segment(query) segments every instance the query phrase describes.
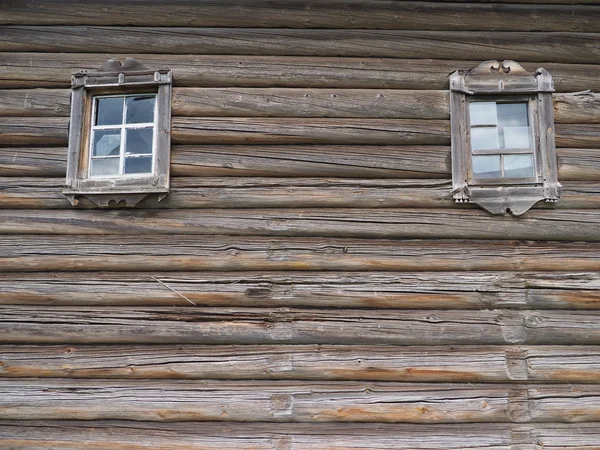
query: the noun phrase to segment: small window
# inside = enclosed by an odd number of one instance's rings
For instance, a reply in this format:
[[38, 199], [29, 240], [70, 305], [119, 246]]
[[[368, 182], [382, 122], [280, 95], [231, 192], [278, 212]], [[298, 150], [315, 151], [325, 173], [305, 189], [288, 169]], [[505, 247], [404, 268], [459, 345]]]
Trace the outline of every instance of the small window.
[[467, 72], [456, 72], [451, 75], [451, 99], [453, 192], [456, 202], [474, 202], [495, 214], [510, 212], [516, 215], [522, 214], [540, 200], [556, 201], [558, 197], [557, 169], [554, 142], [554, 133], [552, 99], [552, 79], [544, 69], [539, 69], [535, 75], [527, 72], [514, 61], [488, 61]]
[[159, 200], [168, 192], [169, 180], [171, 74], [168, 70], [150, 71], [134, 60], [128, 58], [122, 66], [117, 60], [108, 61], [97, 73], [81, 72], [73, 75], [73, 86], [67, 181], [64, 192], [74, 205], [81, 196], [86, 197], [100, 206], [124, 205], [133, 206], [149, 194], [158, 194]]

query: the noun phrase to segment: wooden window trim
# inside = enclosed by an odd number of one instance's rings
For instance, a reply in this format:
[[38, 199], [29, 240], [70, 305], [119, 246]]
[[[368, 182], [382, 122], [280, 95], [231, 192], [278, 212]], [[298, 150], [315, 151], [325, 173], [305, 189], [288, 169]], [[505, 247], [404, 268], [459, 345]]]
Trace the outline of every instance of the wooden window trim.
[[[169, 69], [149, 70], [134, 59], [128, 57], [122, 65], [117, 59], [111, 59], [95, 72], [82, 71], [72, 75], [71, 110], [66, 183], [63, 192], [75, 207], [78, 203], [78, 198], [83, 196], [91, 200], [99, 206], [133, 206], [150, 194], [158, 194], [159, 201], [169, 192], [170, 142], [172, 83], [172, 73]], [[89, 143], [91, 131], [93, 102], [95, 97], [109, 95], [130, 95], [133, 94], [156, 94], [156, 111], [154, 161], [154, 172], [146, 176], [125, 176], [106, 178], [88, 178], [89, 152]]]
[[[515, 215], [523, 214], [539, 201], [556, 202], [559, 197], [559, 185], [557, 177], [557, 166], [552, 96], [554, 89], [552, 78], [548, 72], [542, 68], [533, 73], [528, 72], [516, 62], [507, 60], [502, 62], [496, 61], [486, 61], [467, 71], [457, 71], [450, 75], [450, 106], [451, 120], [453, 197], [456, 203], [470, 202], [477, 204], [493, 214], [502, 214], [509, 212]], [[535, 179], [474, 180], [472, 176], [470, 125], [468, 107], [469, 100], [475, 98], [488, 99], [492, 101], [513, 101], [518, 102], [527, 99], [533, 136], [534, 162], [536, 170]]]

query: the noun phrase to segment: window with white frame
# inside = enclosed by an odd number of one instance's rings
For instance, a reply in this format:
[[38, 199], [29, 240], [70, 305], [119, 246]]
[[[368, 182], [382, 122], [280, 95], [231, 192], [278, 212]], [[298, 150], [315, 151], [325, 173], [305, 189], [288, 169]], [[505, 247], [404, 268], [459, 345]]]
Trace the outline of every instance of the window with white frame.
[[94, 98], [93, 105], [93, 123], [91, 127], [89, 177], [93, 178], [127, 176], [153, 173], [156, 123], [155, 111], [156, 95], [145, 95], [114, 96], [99, 96]]

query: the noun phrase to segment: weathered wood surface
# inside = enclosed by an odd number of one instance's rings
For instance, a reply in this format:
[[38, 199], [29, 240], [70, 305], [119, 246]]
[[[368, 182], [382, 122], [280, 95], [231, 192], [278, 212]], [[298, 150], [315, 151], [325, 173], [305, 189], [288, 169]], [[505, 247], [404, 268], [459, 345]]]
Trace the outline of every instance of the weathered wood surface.
[[[109, 59], [116, 57], [122, 60], [128, 56], [134, 57], [149, 67], [169, 67], [174, 73], [174, 86], [212, 87], [270, 87], [380, 89], [429, 89], [448, 90], [448, 74], [458, 69], [468, 69], [474, 66], [475, 61], [432, 60], [428, 59], [366, 58], [260, 56], [186, 55], [171, 55], [96, 53], [0, 53], [0, 88], [13, 88], [70, 87], [71, 73], [86, 69], [96, 69]], [[563, 64], [552, 62], [520, 62], [528, 71], [534, 71], [542, 64], [551, 73], [558, 92], [574, 92], [588, 90], [600, 91], [600, 80], [597, 75], [599, 67], [589, 64]]]
[[[172, 176], [211, 177], [219, 176], [250, 177], [305, 177], [402, 178], [448, 179], [450, 175], [450, 147], [430, 146], [335, 146], [326, 145], [292, 146], [264, 146], [208, 145], [204, 146], [172, 146], [171, 171]], [[37, 177], [65, 177], [67, 148], [37, 147], [0, 147], [0, 176]], [[600, 149], [558, 148], [559, 180], [588, 181], [600, 180]]]
[[[451, 183], [447, 180], [434, 180], [411, 179], [406, 180], [388, 179], [375, 180], [303, 178], [175, 178], [171, 182], [169, 195], [160, 201], [156, 196], [149, 197], [138, 204], [137, 208], [158, 209], [223, 208], [320, 208], [327, 207], [350, 208], [455, 208], [461, 209], [475, 208], [475, 205], [466, 204], [456, 205], [451, 197]], [[0, 177], [0, 208], [57, 209], [73, 209], [72, 205], [62, 193], [65, 178], [50, 178]], [[564, 182], [561, 189], [561, 201], [557, 203], [538, 203], [534, 209], [600, 209], [600, 186], [594, 183]], [[80, 196], [78, 208], [97, 208], [96, 204]]]
[[254, 236], [290, 237], [299, 236], [346, 237], [380, 239], [514, 239], [562, 241], [566, 240], [600, 242], [600, 210], [533, 210], [517, 218], [511, 215], [493, 216], [480, 209], [463, 209], [359, 208], [285, 209], [273, 208], [268, 209], [156, 209], [66, 210], [62, 211], [44, 210], [0, 210], [0, 233], [6, 234], [59, 235], [147, 235], [168, 234]]
[[325, 448], [335, 450], [353, 450], [441, 449], [513, 450], [517, 448], [562, 450], [592, 448], [600, 445], [600, 425], [592, 423], [563, 424], [559, 423], [527, 424], [453, 424], [424, 424], [296, 423], [278, 423], [275, 428], [272, 423], [231, 423], [100, 421], [15, 421], [5, 420], [0, 422], [0, 445], [16, 450], [47, 449], [57, 450], [88, 449], [99, 450], [121, 448], [136, 450], [155, 448], [205, 450], [220, 450], [227, 448], [246, 450], [271, 450], [275, 449], [304, 450]]
[[435, 382], [511, 382], [532, 381], [540, 383], [598, 383], [600, 379], [600, 346], [577, 347], [569, 346], [463, 346], [454, 347], [438, 346], [417, 347], [397, 346], [266, 345], [220, 346], [185, 345], [52, 346], [1, 345], [0, 350], [0, 376], [14, 378], [62, 378], [150, 379], [313, 380]]
[[[173, 92], [172, 113], [176, 116], [282, 117], [396, 118], [413, 119], [449, 119], [448, 95], [446, 91], [436, 90], [346, 89], [258, 88], [175, 88]], [[70, 116], [70, 89], [37, 89], [0, 89], [0, 116], [43, 117]], [[577, 94], [555, 94], [555, 123], [600, 123], [600, 94], [588, 92]]]
[[267, 271], [309, 270], [328, 271], [547, 271], [600, 271], [600, 244], [588, 242], [481, 241], [463, 240], [369, 240], [326, 238], [281, 238], [214, 236], [163, 235], [150, 234], [142, 236], [115, 235], [111, 236], [0, 236], [0, 271], [8, 272], [31, 271], [199, 271], [227, 271], [244, 270]]
[[[318, 144], [377, 145], [450, 145], [450, 125], [448, 120], [394, 119], [322, 118], [267, 118], [175, 117], [172, 121], [172, 140], [174, 144], [232, 145], [251, 144], [281, 145]], [[11, 145], [67, 145], [68, 135], [68, 118], [64, 117], [0, 117], [0, 146]], [[600, 124], [556, 124], [556, 146], [563, 147], [600, 148]]]
[[326, 272], [317, 274], [298, 272], [191, 273], [187, 272], [99, 273], [88, 272], [78, 273], [20, 273], [0, 274], [0, 304], [29, 305], [102, 306], [189, 306], [192, 302], [197, 305], [212, 306], [357, 308], [434, 309], [471, 309], [494, 308], [533, 309], [600, 309], [600, 275], [593, 272], [554, 272], [550, 273], [488, 272], [397, 273], [375, 272], [348, 273]]
[[[377, 89], [307, 89], [285, 88], [174, 88], [173, 93], [172, 112], [173, 116], [208, 116], [255, 117], [318, 117], [440, 119], [449, 119], [448, 93], [440, 90], [426, 91]], [[70, 90], [62, 89], [21, 89], [17, 90], [0, 90], [0, 116], [28, 116], [67, 117], [70, 113]], [[592, 108], [595, 104], [595, 100], [588, 100]], [[580, 108], [585, 105], [577, 104]]]
[[428, 384], [360, 382], [314, 383], [286, 381], [253, 382], [203, 381], [146, 381], [143, 386], [136, 380], [125, 381], [73, 380], [48, 380], [30, 381], [6, 379], [0, 386], [0, 418], [11, 420], [69, 419], [82, 420], [112, 419], [158, 421], [234, 421], [319, 422], [462, 423], [487, 422], [580, 422], [599, 420], [600, 414], [597, 407], [600, 391], [597, 386], [583, 385], [566, 386], [482, 384]]
[[[172, 121], [171, 135], [173, 144], [288, 144], [411, 145], [448, 145], [450, 138], [448, 120], [388, 119], [253, 118], [175, 117]], [[0, 145], [66, 145], [68, 137], [68, 118], [25, 118], [0, 118]], [[590, 130], [581, 143], [586, 144], [597, 142], [600, 147], [600, 131], [596, 132], [592, 124]], [[569, 142], [578, 143], [576, 136], [569, 136]]]
[[351, 57], [439, 59], [465, 59], [479, 61], [494, 59], [510, 59], [535, 62], [552, 61], [558, 63], [585, 64], [600, 64], [600, 33], [544, 32], [507, 32], [491, 31], [482, 36], [481, 32], [457, 31], [338, 30], [326, 29], [296, 30], [292, 29], [157, 27], [111, 27], [108, 33], [106, 27], [96, 26], [0, 26], [0, 52], [106, 52], [121, 53], [125, 52], [171, 54], [256, 55], [289, 56], [344, 56]]
[[325, 3], [314, 0], [295, 2], [287, 0], [270, 1], [242, 0], [232, 0], [217, 2], [170, 1], [168, 6], [159, 0], [145, 1], [143, 9], [136, 4], [125, 4], [114, 1], [102, 4], [94, 1], [69, 0], [37, 1], [24, 3], [18, 0], [4, 0], [0, 25], [88, 25], [232, 27], [311, 28], [366, 28], [383, 29], [505, 31], [567, 31], [600, 32], [600, 8], [596, 6], [566, 5], [521, 5], [507, 4], [500, 8], [496, 5], [429, 2], [380, 2], [369, 0], [331, 0]]
[[0, 343], [5, 344], [272, 344], [276, 343], [297, 344], [354, 344], [435, 345], [491, 345], [514, 344], [549, 345], [600, 345], [600, 313], [593, 311], [524, 310], [520, 311], [492, 310], [472, 311], [434, 310], [325, 310], [277, 308], [220, 308], [192, 307], [186, 307], [95, 307], [86, 308], [55, 306], [49, 309], [42, 309], [38, 306], [0, 305]]

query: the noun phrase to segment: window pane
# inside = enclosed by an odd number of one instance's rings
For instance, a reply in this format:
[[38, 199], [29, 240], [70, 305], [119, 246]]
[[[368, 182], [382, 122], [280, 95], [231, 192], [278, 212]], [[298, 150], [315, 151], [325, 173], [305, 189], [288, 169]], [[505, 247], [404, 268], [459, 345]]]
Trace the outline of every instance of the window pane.
[[527, 108], [527, 103], [498, 103], [497, 106], [498, 123], [499, 127], [527, 127], [529, 124]]
[[479, 179], [484, 179], [501, 178], [500, 161], [500, 155], [487, 155], [483, 156], [472, 156], [473, 174], [474, 178]]
[[118, 156], [120, 153], [120, 138], [121, 134], [120, 130], [94, 130], [94, 142], [92, 156]]
[[142, 129], [127, 129], [126, 147], [125, 150], [127, 155], [134, 154], [152, 154], [153, 128], [144, 128]]
[[107, 98], [98, 98], [97, 100], [95, 125], [114, 125], [121, 124], [123, 119], [123, 97], [111, 97]]
[[126, 123], [154, 123], [154, 110], [155, 96], [137, 96], [135, 97], [126, 97], [127, 106]]
[[119, 168], [120, 158], [107, 158], [105, 159], [99, 159], [91, 161], [91, 177], [100, 176], [119, 175]]
[[480, 125], [497, 125], [497, 113], [496, 102], [470, 102], [469, 104], [470, 122], [471, 126]]
[[534, 176], [533, 154], [518, 154], [516, 155], [504, 155], [504, 178], [530, 178]]
[[471, 146], [472, 150], [487, 149], [498, 149], [499, 147], [498, 131], [496, 127], [483, 127], [481, 128], [471, 128]]
[[531, 148], [530, 130], [528, 126], [524, 127], [505, 127], [502, 129], [503, 133], [504, 143], [503, 148], [511, 149], [522, 148]]
[[148, 173], [152, 173], [152, 157], [137, 157], [133, 158], [125, 158], [125, 168], [124, 173], [129, 174]]

